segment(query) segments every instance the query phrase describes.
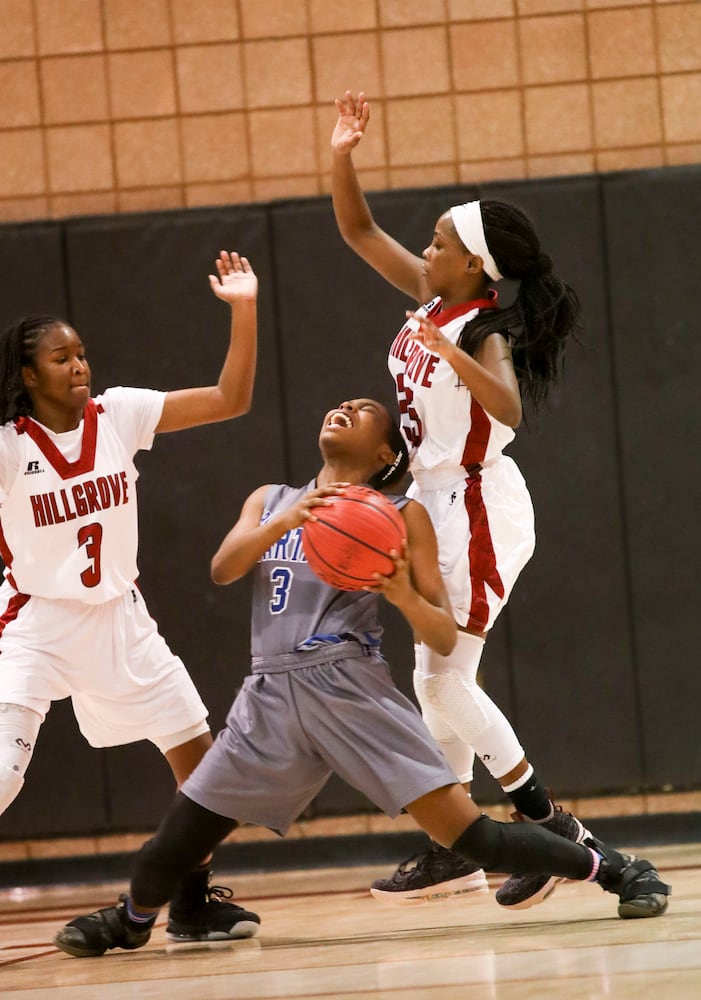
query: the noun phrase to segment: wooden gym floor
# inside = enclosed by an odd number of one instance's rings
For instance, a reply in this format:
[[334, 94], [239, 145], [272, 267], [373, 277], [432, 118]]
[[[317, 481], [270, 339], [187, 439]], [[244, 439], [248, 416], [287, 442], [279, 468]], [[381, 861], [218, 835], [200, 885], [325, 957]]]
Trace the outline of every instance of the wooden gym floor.
[[8, 889], [0, 891], [0, 989], [3, 1000], [119, 1000], [123, 998], [183, 1000], [283, 1000], [459, 1000], [594, 1000], [615, 998], [697, 1000], [701, 997], [701, 843], [635, 848], [637, 856], [648, 856], [674, 888], [667, 914], [657, 919], [622, 920], [616, 916], [616, 899], [590, 884], [565, 883], [542, 905], [516, 914], [496, 905], [493, 891], [502, 878], [490, 875], [490, 893], [465, 902], [450, 901], [393, 908], [376, 902], [367, 891], [371, 879], [389, 874], [388, 865], [242, 874], [233, 879], [218, 871], [214, 882], [235, 886], [237, 901], [261, 914], [262, 928], [256, 939], [209, 945], [170, 945], [165, 941], [163, 913], [147, 946], [135, 952], [115, 951], [97, 959], [74, 959], [57, 951], [51, 942], [55, 931], [72, 917], [112, 903], [125, 882]]

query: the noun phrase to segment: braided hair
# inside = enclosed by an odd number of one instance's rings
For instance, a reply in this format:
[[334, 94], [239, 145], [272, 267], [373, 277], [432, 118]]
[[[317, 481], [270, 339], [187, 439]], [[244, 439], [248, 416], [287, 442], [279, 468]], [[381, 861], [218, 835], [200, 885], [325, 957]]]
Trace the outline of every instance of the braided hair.
[[368, 485], [379, 491], [387, 490], [402, 480], [406, 474], [409, 464], [409, 456], [407, 444], [396, 421], [390, 416], [390, 428], [387, 443], [395, 453], [395, 459], [377, 472], [368, 480]]
[[459, 339], [459, 346], [473, 356], [482, 342], [490, 333], [501, 332], [511, 340], [514, 367], [521, 391], [537, 410], [546, 400], [551, 387], [557, 383], [562, 373], [565, 343], [570, 335], [576, 337], [581, 325], [581, 307], [575, 291], [554, 272], [551, 258], [541, 250], [539, 238], [532, 223], [522, 211], [508, 203], [492, 200], [480, 201], [484, 233], [489, 250], [503, 277], [520, 282], [515, 302], [505, 309], [485, 311], [466, 324]]
[[53, 326], [66, 325], [65, 321], [57, 317], [48, 315], [27, 316], [4, 330], [0, 338], [0, 426], [20, 416], [31, 416], [33, 411], [32, 403], [22, 378], [22, 367], [34, 366], [38, 346], [45, 335]]

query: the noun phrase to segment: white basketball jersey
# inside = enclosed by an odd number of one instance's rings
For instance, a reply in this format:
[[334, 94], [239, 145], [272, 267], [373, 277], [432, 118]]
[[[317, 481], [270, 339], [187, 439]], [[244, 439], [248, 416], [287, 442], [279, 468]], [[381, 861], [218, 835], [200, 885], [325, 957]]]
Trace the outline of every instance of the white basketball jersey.
[[[410, 449], [412, 472], [464, 468], [496, 458], [515, 436], [513, 429], [496, 421], [474, 398], [448, 362], [426, 348], [420, 341], [410, 339], [412, 328], [410, 319], [400, 331], [390, 348], [388, 364], [396, 385], [402, 430]], [[475, 317], [481, 308], [494, 308], [496, 292], [491, 299], [471, 301], [443, 311], [439, 296], [416, 311], [420, 314], [429, 316], [447, 339], [456, 344], [466, 322]]]
[[27, 416], [0, 427], [0, 553], [5, 564], [5, 577], [19, 593], [53, 599], [75, 599], [95, 605], [122, 595], [136, 578], [138, 537], [136, 487], [138, 473], [132, 458], [139, 449], [150, 449], [166, 396], [163, 392], [118, 387], [89, 401], [78, 429], [58, 435]]

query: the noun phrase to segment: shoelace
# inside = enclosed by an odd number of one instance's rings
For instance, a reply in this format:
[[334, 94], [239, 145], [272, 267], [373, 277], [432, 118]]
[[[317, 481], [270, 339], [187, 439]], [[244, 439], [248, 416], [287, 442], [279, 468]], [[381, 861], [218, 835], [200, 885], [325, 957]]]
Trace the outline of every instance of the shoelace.
[[412, 856], [400, 864], [397, 870], [397, 875], [403, 875], [410, 871], [422, 871], [429, 866], [433, 857], [439, 853], [432, 841], [427, 849]]
[[233, 898], [234, 893], [231, 888], [222, 886], [212, 885], [207, 888], [206, 892], [208, 901], [221, 903], [223, 900], [227, 900]]

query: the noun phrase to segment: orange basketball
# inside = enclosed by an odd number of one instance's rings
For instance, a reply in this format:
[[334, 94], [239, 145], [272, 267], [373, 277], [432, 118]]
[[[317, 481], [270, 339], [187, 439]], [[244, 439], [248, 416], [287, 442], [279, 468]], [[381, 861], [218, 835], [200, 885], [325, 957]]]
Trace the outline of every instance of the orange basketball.
[[406, 533], [405, 523], [399, 511], [392, 502], [379, 492], [364, 486], [345, 487], [344, 494], [329, 497], [330, 505], [314, 508], [315, 521], [307, 521], [303, 526], [302, 539], [305, 556], [310, 567], [325, 583], [342, 590], [355, 591], [375, 582], [373, 574], [390, 575], [394, 572], [394, 564], [388, 553], [393, 550], [400, 552]]

